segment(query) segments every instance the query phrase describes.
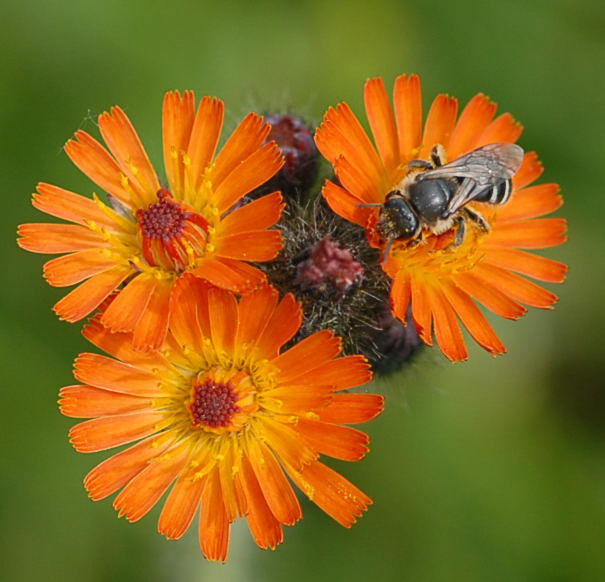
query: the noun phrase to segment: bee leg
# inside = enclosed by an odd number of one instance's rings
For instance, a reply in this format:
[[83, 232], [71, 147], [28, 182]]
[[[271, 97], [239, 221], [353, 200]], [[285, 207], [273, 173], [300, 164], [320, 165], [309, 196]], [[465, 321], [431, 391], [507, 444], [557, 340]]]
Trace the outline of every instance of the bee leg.
[[385, 264], [387, 261], [393, 244], [394, 240], [393, 238], [389, 238], [383, 252], [382, 259], [382, 264]]
[[464, 216], [460, 215], [456, 217], [455, 235], [451, 246], [455, 248], [460, 246], [464, 241], [465, 236], [466, 232], [466, 220]]
[[444, 148], [441, 144], [436, 144], [432, 149], [430, 154], [434, 167], [440, 167], [446, 163], [446, 156]]
[[413, 159], [415, 160], [410, 160], [407, 165], [408, 168], [415, 168], [428, 169], [433, 169], [433, 165], [431, 163], [424, 160], [418, 159]]
[[485, 219], [479, 212], [468, 207], [465, 207], [464, 211], [468, 218], [470, 220], [479, 227], [479, 229], [486, 233], [490, 232], [491, 228], [489, 224]]

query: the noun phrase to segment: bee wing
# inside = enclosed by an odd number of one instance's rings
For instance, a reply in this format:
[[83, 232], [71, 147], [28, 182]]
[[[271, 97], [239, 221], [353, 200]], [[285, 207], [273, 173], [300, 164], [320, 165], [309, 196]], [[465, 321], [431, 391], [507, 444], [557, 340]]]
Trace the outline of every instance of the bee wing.
[[520, 146], [510, 143], [493, 143], [481, 147], [441, 167], [424, 172], [418, 179], [454, 179], [460, 181], [460, 185], [456, 190], [449, 203], [446, 215], [451, 215], [486, 189], [504, 180], [510, 179], [518, 170], [523, 160], [524, 152]]

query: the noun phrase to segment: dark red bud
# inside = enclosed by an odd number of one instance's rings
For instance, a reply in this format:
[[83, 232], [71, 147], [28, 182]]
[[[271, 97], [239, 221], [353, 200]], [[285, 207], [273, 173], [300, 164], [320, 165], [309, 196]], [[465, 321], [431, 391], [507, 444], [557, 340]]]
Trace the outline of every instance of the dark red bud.
[[317, 173], [318, 152], [314, 142], [312, 130], [306, 125], [302, 119], [296, 116], [287, 114], [272, 114], [266, 116], [266, 121], [272, 126], [267, 140], [276, 142], [284, 156], [285, 163], [280, 171], [263, 189], [280, 189], [284, 194], [300, 199], [304, 198], [307, 191], [314, 183]]

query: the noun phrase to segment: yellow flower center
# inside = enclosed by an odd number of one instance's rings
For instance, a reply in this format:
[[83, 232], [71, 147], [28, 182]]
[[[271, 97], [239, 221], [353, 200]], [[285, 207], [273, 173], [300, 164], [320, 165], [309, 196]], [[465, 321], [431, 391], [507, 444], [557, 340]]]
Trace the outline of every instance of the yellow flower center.
[[398, 265], [408, 271], [414, 271], [418, 276], [425, 275], [444, 277], [449, 277], [454, 274], [473, 269], [484, 256], [484, 252], [482, 242], [486, 233], [469, 223], [463, 243], [458, 246], [453, 245], [455, 233], [451, 230], [439, 235], [435, 235], [425, 230], [423, 241], [415, 246], [408, 246], [404, 243], [400, 245], [395, 244], [392, 253]]

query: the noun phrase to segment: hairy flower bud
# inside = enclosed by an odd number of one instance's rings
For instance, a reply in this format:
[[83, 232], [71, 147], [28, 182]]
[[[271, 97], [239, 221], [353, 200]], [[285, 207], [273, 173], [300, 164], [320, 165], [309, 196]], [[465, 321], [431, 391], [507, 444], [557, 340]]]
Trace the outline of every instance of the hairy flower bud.
[[413, 323], [408, 323], [407, 327], [392, 317], [389, 307], [388, 281], [381, 267], [379, 252], [369, 246], [362, 229], [347, 223], [331, 211], [321, 199], [302, 207], [291, 200], [280, 224], [284, 240], [284, 247], [277, 259], [263, 266], [271, 282], [284, 293], [293, 292], [303, 305], [304, 321], [295, 342], [321, 329], [329, 329], [342, 338], [345, 354], [362, 353], [370, 361], [375, 371], [385, 373], [395, 371], [416, 352], [419, 342]]
[[305, 199], [309, 189], [314, 183], [317, 175], [318, 157], [317, 149], [313, 139], [312, 131], [299, 116], [287, 114], [268, 114], [265, 119], [272, 127], [267, 140], [276, 142], [284, 156], [285, 163], [281, 171], [262, 188], [264, 192], [271, 190], [280, 190], [287, 196], [300, 200]]
[[297, 276], [294, 283], [304, 289], [314, 288], [320, 291], [326, 290], [331, 288], [337, 292], [344, 293], [356, 283], [362, 280], [364, 271], [363, 266], [355, 260], [350, 250], [344, 248], [338, 243], [332, 240], [330, 236], [326, 235], [310, 250], [308, 259], [298, 264], [297, 269]]

